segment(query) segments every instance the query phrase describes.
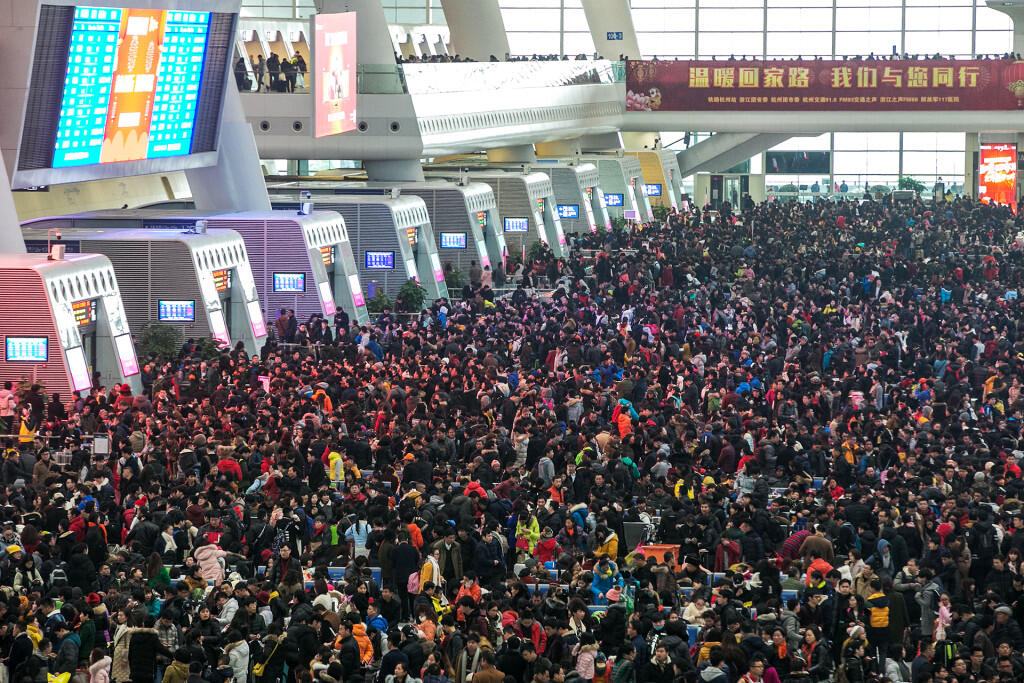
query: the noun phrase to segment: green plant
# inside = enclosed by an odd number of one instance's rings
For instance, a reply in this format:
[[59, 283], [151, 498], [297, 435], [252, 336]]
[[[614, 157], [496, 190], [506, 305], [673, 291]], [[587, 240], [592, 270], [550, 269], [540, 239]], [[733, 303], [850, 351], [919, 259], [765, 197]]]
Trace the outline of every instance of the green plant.
[[627, 220], [623, 217], [613, 217], [610, 219], [612, 226], [612, 232], [625, 232], [627, 228]]
[[449, 291], [461, 291], [466, 283], [466, 278], [461, 269], [453, 268], [445, 272], [445, 282]]
[[218, 342], [211, 337], [201, 337], [196, 339], [197, 355], [202, 359], [213, 359], [219, 357], [221, 353], [221, 349], [218, 344]]
[[182, 338], [180, 330], [172, 326], [158, 323], [150, 323], [142, 331], [139, 337], [137, 346], [140, 350], [140, 355], [145, 358], [160, 356], [169, 359], [176, 358], [182, 343]]
[[902, 190], [912, 190], [920, 194], [925, 191], [925, 184], [918, 180], [908, 176], [903, 176], [899, 178], [898, 188]]
[[656, 221], [661, 222], [665, 221], [667, 219], [669, 212], [669, 208], [665, 206], [656, 205], [651, 208]]
[[887, 194], [891, 193], [891, 188], [885, 185], [875, 185], [870, 187], [870, 192], [875, 193]]
[[778, 190], [779, 193], [795, 193], [799, 191], [797, 185], [789, 183], [791, 184], [786, 184], [779, 187]]
[[399, 311], [410, 313], [416, 313], [423, 309], [426, 294], [425, 290], [415, 279], [409, 278], [400, 288], [396, 297], [396, 306]]
[[540, 241], [537, 241], [530, 245], [530, 246], [527, 250], [527, 259], [530, 263], [543, 259], [548, 250], [547, 245]]
[[394, 307], [394, 303], [391, 298], [381, 291], [372, 298], [367, 301], [367, 311], [373, 313], [382, 313], [385, 309], [392, 310]]

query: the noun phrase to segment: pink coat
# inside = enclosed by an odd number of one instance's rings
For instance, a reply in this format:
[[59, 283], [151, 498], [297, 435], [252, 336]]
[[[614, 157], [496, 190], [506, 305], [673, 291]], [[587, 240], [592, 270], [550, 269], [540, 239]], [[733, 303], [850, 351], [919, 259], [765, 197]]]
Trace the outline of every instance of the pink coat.
[[104, 657], [94, 663], [89, 667], [90, 683], [110, 683], [111, 657]]
[[224, 571], [222, 566], [218, 560], [228, 554], [213, 544], [208, 544], [195, 549], [195, 557], [200, 567], [200, 574], [208, 581], [213, 581], [215, 586], [224, 580]]

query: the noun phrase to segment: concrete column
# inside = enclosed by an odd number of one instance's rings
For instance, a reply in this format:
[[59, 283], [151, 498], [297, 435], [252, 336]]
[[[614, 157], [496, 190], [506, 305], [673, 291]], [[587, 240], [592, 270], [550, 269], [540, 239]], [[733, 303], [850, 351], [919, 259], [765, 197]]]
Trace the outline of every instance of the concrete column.
[[362, 163], [370, 181], [396, 182], [420, 182], [424, 180], [423, 170], [419, 160], [367, 160]]
[[395, 64], [394, 49], [387, 20], [380, 0], [314, 0], [318, 13], [326, 14], [330, 13], [357, 12], [357, 60], [359, 64]]
[[479, 61], [489, 61], [491, 54], [502, 61], [510, 51], [506, 32], [498, 0], [442, 0], [441, 3], [450, 32], [451, 52]]
[[527, 144], [487, 150], [487, 160], [493, 162], [532, 163], [536, 161], [536, 154], [533, 146]]
[[964, 187], [963, 194], [970, 197], [977, 197], [977, 188], [978, 168], [974, 158], [975, 154], [980, 151], [980, 134], [969, 132], [965, 136], [965, 158]]
[[[1013, 51], [1016, 53], [1024, 53], [1024, 2], [1018, 1], [1001, 0], [995, 1], [987, 0], [986, 5], [990, 8], [1008, 15], [1012, 20], [1014, 25], [1013, 34]], [[985, 52], [984, 47], [980, 47], [978, 51]]]
[[245, 116], [237, 89], [230, 87], [226, 90], [217, 164], [213, 167], [186, 170], [186, 176], [198, 211], [271, 211], [271, 206], [252, 128]]
[[[605, 58], [613, 60], [618, 59], [620, 54], [632, 59], [640, 59], [641, 55], [628, 0], [581, 0], [597, 53]], [[621, 33], [621, 39], [617, 38]]]
[[14, 201], [6, 166], [3, 162], [2, 155], [0, 155], [0, 253], [26, 253], [26, 250]]

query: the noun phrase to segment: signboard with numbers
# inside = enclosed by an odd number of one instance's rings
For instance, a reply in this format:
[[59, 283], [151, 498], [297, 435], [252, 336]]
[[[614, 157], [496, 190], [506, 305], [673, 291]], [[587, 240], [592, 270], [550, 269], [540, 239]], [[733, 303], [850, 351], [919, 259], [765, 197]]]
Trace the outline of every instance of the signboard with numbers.
[[935, 60], [886, 60], [672, 61], [628, 61], [626, 75], [627, 111], [677, 111], [700, 110], [744, 111], [771, 110], [864, 111], [937, 110], [1024, 110], [1024, 61], [939, 59]]

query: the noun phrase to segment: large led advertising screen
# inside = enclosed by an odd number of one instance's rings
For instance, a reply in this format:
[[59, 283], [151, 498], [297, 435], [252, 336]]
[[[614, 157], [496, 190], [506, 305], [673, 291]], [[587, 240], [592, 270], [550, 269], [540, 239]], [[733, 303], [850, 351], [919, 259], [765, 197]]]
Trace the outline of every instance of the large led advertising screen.
[[[14, 183], [15, 187], [199, 167], [215, 163], [218, 134], [236, 18], [235, 13], [212, 11], [225, 4], [219, 0], [194, 3], [202, 9], [133, 8], [54, 4], [41, 5], [27, 104]], [[143, 0], [133, 0], [140, 5], [158, 4]]]
[[332, 14], [318, 14], [313, 17], [314, 51], [314, 135], [318, 138], [342, 133], [356, 129], [356, 69], [357, 63], [356, 40], [356, 12]]
[[1012, 206], [1016, 205], [1017, 156], [1015, 143], [980, 144], [978, 177], [979, 189], [978, 196], [981, 201], [988, 203], [995, 203]]

